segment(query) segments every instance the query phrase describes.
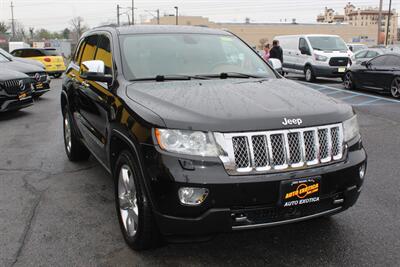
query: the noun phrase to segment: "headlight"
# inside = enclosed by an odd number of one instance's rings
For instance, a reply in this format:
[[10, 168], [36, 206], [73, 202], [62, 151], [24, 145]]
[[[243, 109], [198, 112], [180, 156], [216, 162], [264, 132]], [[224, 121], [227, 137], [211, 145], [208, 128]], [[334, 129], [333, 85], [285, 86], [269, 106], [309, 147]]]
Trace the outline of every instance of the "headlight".
[[357, 116], [355, 115], [350, 119], [343, 122], [344, 137], [344, 141], [347, 142], [354, 138], [355, 137], [359, 134], [359, 127], [357, 119]]
[[157, 141], [161, 149], [171, 152], [190, 155], [206, 156], [211, 157], [215, 157], [219, 155], [219, 151], [212, 133], [207, 133], [199, 131], [176, 130], [164, 129], [155, 129], [155, 133]]
[[317, 61], [325, 61], [329, 58], [328, 57], [320, 55], [317, 55], [316, 53], [315, 58]]

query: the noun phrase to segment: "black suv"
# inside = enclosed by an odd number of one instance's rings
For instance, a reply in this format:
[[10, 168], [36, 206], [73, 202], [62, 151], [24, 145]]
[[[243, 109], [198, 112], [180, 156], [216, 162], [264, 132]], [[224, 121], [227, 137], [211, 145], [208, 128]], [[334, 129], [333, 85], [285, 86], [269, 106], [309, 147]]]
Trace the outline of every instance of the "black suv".
[[279, 225], [338, 213], [354, 205], [360, 193], [366, 169], [366, 154], [361, 141], [356, 115], [351, 107], [309, 88], [283, 78], [250, 47], [236, 36], [225, 31], [196, 27], [160, 26], [135, 26], [118, 28], [104, 27], [86, 32], [80, 41], [73, 59], [66, 72], [61, 98], [66, 153], [71, 161], [86, 160], [91, 153], [115, 179], [116, 206], [120, 225], [125, 241], [134, 249], [146, 249], [154, 246], [162, 239], [191, 238], [198, 239], [215, 233]]

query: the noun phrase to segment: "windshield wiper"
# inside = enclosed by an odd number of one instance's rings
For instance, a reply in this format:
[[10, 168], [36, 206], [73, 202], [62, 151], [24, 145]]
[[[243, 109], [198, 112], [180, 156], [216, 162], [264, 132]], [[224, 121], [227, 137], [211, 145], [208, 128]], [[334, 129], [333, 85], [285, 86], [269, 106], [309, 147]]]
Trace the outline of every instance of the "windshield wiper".
[[199, 75], [195, 77], [199, 77], [216, 78], [224, 79], [231, 78], [266, 78], [265, 76], [261, 76], [249, 74], [234, 72], [223, 72], [219, 74], [213, 74]]
[[159, 82], [177, 80], [182, 80], [201, 79], [207, 79], [209, 78], [197, 75], [193, 76], [189, 75], [157, 75], [154, 77], [141, 78], [133, 79], [129, 80], [132, 81], [155, 81]]

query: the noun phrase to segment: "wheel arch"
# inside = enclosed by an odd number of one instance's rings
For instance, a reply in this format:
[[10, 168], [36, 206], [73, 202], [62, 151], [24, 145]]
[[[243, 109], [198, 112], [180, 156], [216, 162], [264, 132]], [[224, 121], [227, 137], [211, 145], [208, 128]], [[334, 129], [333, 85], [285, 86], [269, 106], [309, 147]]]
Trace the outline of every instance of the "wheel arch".
[[61, 111], [64, 112], [64, 107], [68, 105], [69, 104], [68, 101], [68, 97], [64, 87], [63, 88], [61, 92], [60, 100], [61, 106]]
[[119, 155], [122, 151], [127, 150], [134, 156], [138, 163], [141, 175], [144, 178], [140, 181], [144, 186], [147, 197], [150, 201], [153, 207], [155, 207], [151, 197], [149, 197], [151, 194], [150, 186], [146, 180], [146, 174], [144, 168], [143, 158], [140, 152], [139, 145], [137, 141], [131, 140], [130, 135], [127, 135], [119, 130], [113, 129], [111, 132], [109, 147], [109, 158], [110, 170], [113, 178], [116, 175], [115, 164], [117, 162]]

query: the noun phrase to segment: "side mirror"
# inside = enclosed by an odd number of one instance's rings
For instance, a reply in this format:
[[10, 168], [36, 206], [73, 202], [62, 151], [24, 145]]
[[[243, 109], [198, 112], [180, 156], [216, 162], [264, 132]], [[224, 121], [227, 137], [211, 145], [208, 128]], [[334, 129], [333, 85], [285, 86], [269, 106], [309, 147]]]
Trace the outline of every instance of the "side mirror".
[[364, 67], [369, 68], [371, 65], [371, 63], [367, 61], [363, 61], [362, 63], [361, 61], [361, 66], [366, 66]]
[[300, 49], [301, 54], [310, 55], [310, 52], [308, 48], [304, 47], [300, 47], [299, 49]]
[[274, 69], [278, 71], [281, 71], [282, 69], [282, 62], [278, 59], [275, 58], [271, 58], [268, 60], [270, 64], [273, 68]]
[[85, 61], [81, 63], [80, 73], [80, 77], [83, 79], [91, 81], [96, 81], [100, 82], [111, 83], [113, 79], [111, 75], [105, 74], [105, 65], [103, 61], [99, 60], [91, 60], [89, 61]]

